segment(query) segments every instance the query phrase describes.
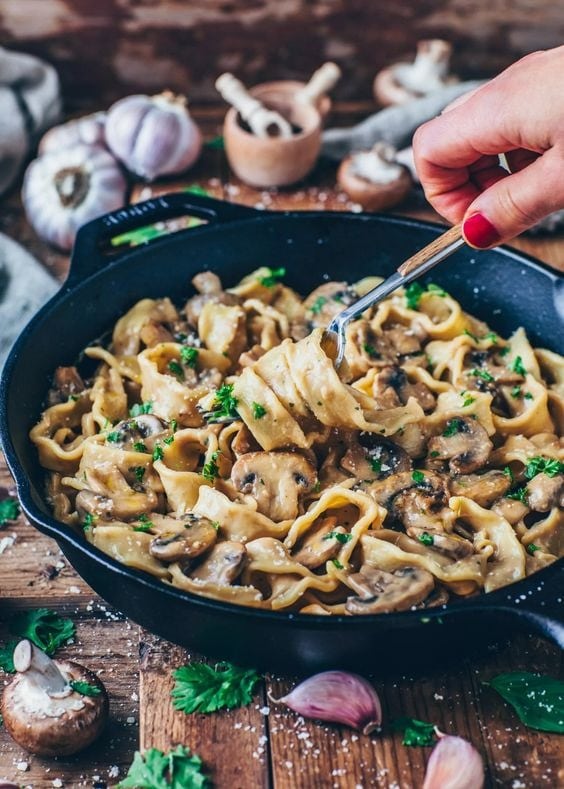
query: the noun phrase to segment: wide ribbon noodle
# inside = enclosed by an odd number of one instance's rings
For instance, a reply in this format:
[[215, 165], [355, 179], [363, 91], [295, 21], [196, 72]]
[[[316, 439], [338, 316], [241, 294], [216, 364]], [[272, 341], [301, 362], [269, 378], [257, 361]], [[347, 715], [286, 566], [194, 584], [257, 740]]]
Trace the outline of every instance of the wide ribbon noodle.
[[490, 592], [527, 576], [564, 555], [564, 358], [551, 351], [532, 348], [522, 328], [506, 341], [463, 310], [460, 304], [438, 286], [416, 284], [398, 292], [348, 326], [345, 363], [338, 371], [321, 346], [322, 330], [336, 313], [378, 283], [374, 276], [353, 284], [326, 281], [304, 299], [281, 282], [285, 270], [264, 267], [227, 290], [212, 272], [201, 272], [192, 280], [197, 292], [180, 308], [169, 299], [142, 299], [116, 322], [111, 342], [84, 349], [95, 375], [85, 378], [76, 367], [58, 367], [43, 415], [29, 435], [47, 472], [46, 495], [56, 517], [84, 534], [86, 540], [115, 559], [191, 593], [258, 608], [324, 615], [380, 613], [442, 606], [450, 599]]

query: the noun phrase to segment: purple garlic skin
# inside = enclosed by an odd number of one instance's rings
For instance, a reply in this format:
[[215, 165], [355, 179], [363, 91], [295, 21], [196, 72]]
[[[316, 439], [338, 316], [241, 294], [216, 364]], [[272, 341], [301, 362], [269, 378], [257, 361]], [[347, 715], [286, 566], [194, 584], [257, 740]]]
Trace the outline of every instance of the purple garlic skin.
[[79, 144], [105, 147], [105, 132], [106, 112], [98, 112], [68, 122], [50, 129], [42, 138], [37, 151], [41, 154], [64, 150]]
[[167, 93], [156, 96], [133, 95], [120, 100], [109, 109], [105, 132], [107, 145], [116, 157], [133, 173], [149, 181], [161, 176], [182, 172], [195, 163], [201, 151], [202, 145], [201, 133], [188, 112], [185, 100]]
[[484, 768], [482, 758], [477, 750], [467, 741], [460, 737], [443, 735], [433, 750], [427, 765], [423, 789], [481, 789], [484, 785]]
[[373, 686], [365, 679], [355, 674], [338, 671], [328, 671], [313, 676], [298, 685], [287, 695], [278, 700], [274, 700], [285, 704], [303, 717], [343, 724], [368, 734], [381, 726], [382, 714], [380, 700]]

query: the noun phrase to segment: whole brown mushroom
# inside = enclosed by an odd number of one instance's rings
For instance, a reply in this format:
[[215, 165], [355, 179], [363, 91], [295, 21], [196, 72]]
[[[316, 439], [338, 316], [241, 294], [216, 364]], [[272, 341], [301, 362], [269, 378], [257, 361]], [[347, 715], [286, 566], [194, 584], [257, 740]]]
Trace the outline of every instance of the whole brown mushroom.
[[395, 161], [395, 148], [379, 141], [372, 150], [354, 153], [343, 160], [338, 170], [337, 176], [338, 184], [354, 202], [359, 203], [365, 210], [378, 211], [394, 207], [403, 201], [408, 195], [412, 186], [412, 180], [408, 170]]
[[70, 661], [53, 660], [28, 640], [18, 642], [14, 651], [13, 660], [17, 675], [4, 691], [1, 708], [5, 727], [10, 736], [30, 753], [50, 757], [71, 755], [89, 746], [100, 734], [108, 718], [109, 703], [105, 687], [96, 675], [81, 665]]

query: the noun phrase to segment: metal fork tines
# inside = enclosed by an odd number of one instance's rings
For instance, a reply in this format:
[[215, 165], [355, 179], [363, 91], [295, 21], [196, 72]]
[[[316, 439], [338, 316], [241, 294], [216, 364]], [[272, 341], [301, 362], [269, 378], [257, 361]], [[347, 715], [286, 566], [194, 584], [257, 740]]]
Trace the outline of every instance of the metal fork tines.
[[461, 247], [464, 243], [460, 224], [452, 227], [400, 265], [396, 272], [357, 301], [335, 316], [324, 332], [322, 337], [321, 346], [328, 356], [334, 360], [335, 367], [339, 367], [343, 361], [346, 341], [345, 330], [349, 323], [368, 309], [382, 301], [398, 288], [406, 285], [422, 275]]

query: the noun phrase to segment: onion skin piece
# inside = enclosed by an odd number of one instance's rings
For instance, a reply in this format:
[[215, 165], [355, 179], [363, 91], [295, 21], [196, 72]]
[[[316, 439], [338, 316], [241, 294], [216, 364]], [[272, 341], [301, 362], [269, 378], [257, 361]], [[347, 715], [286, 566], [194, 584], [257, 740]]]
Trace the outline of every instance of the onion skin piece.
[[484, 783], [484, 767], [482, 757], [472, 744], [460, 737], [443, 735], [434, 748], [427, 765], [423, 789], [483, 789]]
[[372, 685], [368, 681], [356, 674], [338, 671], [328, 671], [310, 677], [298, 685], [287, 695], [278, 700], [272, 699], [275, 703], [284, 703], [291, 709], [305, 718], [308, 718], [343, 724], [367, 734], [381, 727], [382, 713], [379, 697]]

